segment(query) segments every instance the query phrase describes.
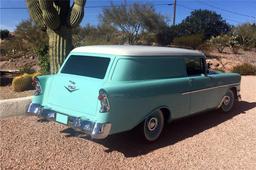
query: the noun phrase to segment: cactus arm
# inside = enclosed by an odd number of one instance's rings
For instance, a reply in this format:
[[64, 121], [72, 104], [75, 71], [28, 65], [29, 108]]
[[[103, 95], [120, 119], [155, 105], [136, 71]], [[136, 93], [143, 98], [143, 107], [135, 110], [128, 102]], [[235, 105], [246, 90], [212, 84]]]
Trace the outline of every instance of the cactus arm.
[[58, 12], [54, 6], [54, 0], [39, 0], [39, 2], [42, 12], [42, 16], [47, 27], [48, 27], [53, 30], [55, 30], [59, 28], [60, 24], [60, 18], [58, 14]]
[[41, 27], [45, 27], [45, 24], [43, 18], [42, 10], [40, 9], [40, 5], [38, 1], [39, 0], [29, 0], [25, 1], [27, 2], [27, 7], [28, 7], [31, 18], [35, 21], [35, 23]]
[[84, 8], [86, 1], [87, 0], [74, 0], [74, 2], [72, 6], [69, 14], [68, 21], [69, 26], [74, 27], [78, 26], [80, 23], [84, 15]]

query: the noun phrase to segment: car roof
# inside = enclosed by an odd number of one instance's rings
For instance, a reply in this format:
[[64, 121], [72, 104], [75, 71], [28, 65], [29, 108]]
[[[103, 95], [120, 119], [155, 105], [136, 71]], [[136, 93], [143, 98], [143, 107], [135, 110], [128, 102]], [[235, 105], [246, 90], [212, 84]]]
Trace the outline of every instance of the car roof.
[[101, 54], [105, 54], [123, 56], [180, 56], [184, 55], [189, 56], [204, 56], [202, 52], [194, 50], [184, 49], [180, 48], [164, 47], [148, 46], [128, 45], [97, 45], [93, 46], [85, 46], [76, 48], [72, 50], [72, 52], [87, 53]]

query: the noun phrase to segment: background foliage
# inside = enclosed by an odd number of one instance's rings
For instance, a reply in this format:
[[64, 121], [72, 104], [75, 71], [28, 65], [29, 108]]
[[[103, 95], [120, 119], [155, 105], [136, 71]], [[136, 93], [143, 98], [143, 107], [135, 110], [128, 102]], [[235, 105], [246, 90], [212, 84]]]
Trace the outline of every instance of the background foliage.
[[[236, 26], [229, 25], [220, 15], [213, 11], [205, 10], [196, 10], [192, 11], [190, 16], [186, 17], [180, 24], [174, 25], [169, 25], [164, 16], [157, 12], [151, 4], [141, 4], [135, 3], [131, 5], [127, 5], [124, 3], [119, 6], [112, 5], [108, 8], [105, 8], [99, 16], [100, 20], [99, 24], [96, 26], [91, 25], [81, 26], [73, 29], [73, 43], [74, 47], [89, 45], [112, 44], [134, 44], [145, 45], [168, 46], [182, 47], [202, 50], [206, 51], [210, 49], [215, 49], [221, 53], [225, 53], [225, 49], [229, 48], [234, 53], [238, 53], [240, 48], [247, 50], [256, 50], [256, 24], [246, 23]], [[47, 54], [48, 46], [48, 38], [47, 34], [34, 24], [32, 20], [29, 19], [21, 22], [13, 33], [11, 33], [7, 30], [1, 30], [1, 57], [11, 56], [13, 58], [25, 55], [33, 55], [38, 56], [41, 72], [48, 73], [49, 63]]]

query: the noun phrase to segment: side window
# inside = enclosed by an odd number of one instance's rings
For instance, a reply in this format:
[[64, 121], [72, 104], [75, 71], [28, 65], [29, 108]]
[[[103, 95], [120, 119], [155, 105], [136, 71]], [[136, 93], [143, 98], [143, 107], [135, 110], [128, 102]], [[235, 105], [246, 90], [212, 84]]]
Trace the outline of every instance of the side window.
[[186, 61], [186, 67], [188, 76], [193, 76], [200, 75], [205, 73], [204, 60], [201, 58], [187, 58]]
[[119, 81], [124, 81], [143, 80], [164, 79], [181, 77], [185, 77], [186, 76], [186, 72], [184, 62], [184, 58], [178, 57], [180, 58], [168, 57], [136, 57], [138, 58], [134, 57], [133, 58], [125, 59], [119, 59], [115, 68], [114, 72], [112, 76], [112, 80]]

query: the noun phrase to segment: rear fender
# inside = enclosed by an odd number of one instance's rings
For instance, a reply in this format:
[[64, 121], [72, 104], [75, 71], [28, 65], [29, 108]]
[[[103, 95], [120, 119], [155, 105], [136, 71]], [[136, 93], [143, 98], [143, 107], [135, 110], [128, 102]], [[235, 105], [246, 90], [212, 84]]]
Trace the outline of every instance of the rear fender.
[[53, 77], [53, 75], [47, 75], [43, 76], [39, 76], [37, 77], [39, 81], [41, 87], [41, 91], [42, 90], [40, 94], [35, 96], [35, 94], [32, 99], [32, 103], [42, 104], [43, 102], [44, 97], [47, 95], [46, 89], [49, 85], [51, 81], [50, 81]]

